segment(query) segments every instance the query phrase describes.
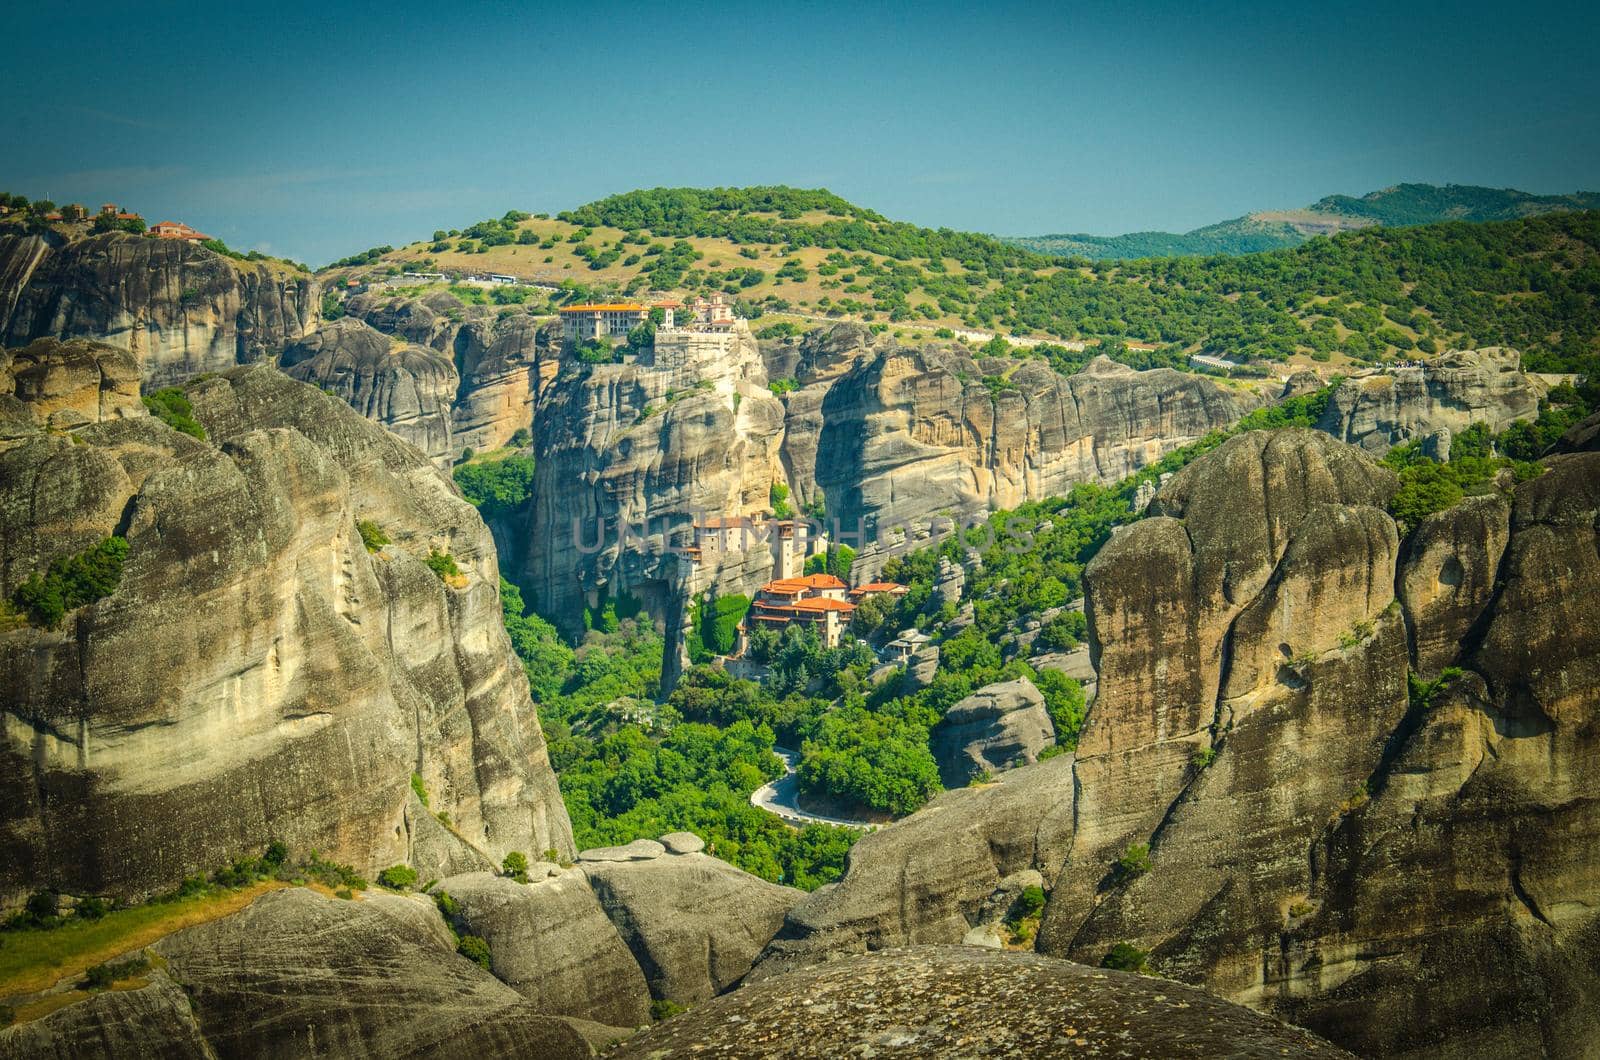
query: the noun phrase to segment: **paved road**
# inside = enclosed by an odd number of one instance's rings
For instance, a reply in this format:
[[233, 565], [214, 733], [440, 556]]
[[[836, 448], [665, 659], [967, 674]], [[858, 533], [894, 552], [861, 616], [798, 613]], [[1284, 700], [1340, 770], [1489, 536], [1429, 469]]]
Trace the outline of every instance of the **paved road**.
[[875, 822], [838, 818], [814, 814], [803, 810], [798, 804], [798, 783], [795, 771], [799, 758], [798, 752], [776, 746], [774, 750], [784, 762], [786, 772], [784, 777], [758, 788], [750, 796], [751, 804], [794, 824], [801, 825], [813, 822], [860, 829], [872, 827]]

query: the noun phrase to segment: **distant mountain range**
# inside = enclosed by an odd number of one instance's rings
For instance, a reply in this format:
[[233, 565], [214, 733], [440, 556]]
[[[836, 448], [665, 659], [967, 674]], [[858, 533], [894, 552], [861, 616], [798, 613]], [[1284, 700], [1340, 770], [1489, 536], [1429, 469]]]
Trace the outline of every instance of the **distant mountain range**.
[[1590, 192], [1543, 196], [1517, 190], [1461, 185], [1400, 184], [1358, 197], [1332, 194], [1300, 210], [1261, 211], [1182, 233], [1139, 232], [1113, 236], [1062, 234], [1000, 238], [1039, 253], [1100, 259], [1245, 254], [1297, 245], [1315, 236], [1376, 225], [1414, 225], [1453, 220], [1476, 221], [1509, 220], [1560, 211], [1600, 209], [1600, 193]]

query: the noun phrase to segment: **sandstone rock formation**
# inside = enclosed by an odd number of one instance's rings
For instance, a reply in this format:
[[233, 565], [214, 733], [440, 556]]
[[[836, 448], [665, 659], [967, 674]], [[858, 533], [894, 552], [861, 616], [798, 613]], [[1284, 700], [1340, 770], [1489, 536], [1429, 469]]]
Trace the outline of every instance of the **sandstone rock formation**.
[[[771, 485], [783, 478], [779, 455], [784, 409], [768, 390], [764, 367], [753, 339], [744, 330], [724, 353], [692, 351], [684, 360], [630, 359], [627, 364], [565, 365], [540, 405], [534, 431], [537, 463], [534, 507], [526, 537], [529, 553], [526, 574], [537, 608], [570, 631], [579, 628], [581, 606], [604, 595], [631, 594], [674, 631], [682, 624], [682, 601], [714, 584], [720, 593], [748, 592], [771, 578], [771, 547], [724, 554], [722, 566], [694, 568], [670, 549], [693, 545], [691, 524], [701, 516], [736, 517], [767, 510]], [[620, 526], [645, 539], [622, 547]]]
[[678, 1056], [816, 1057], [897, 1055], [943, 1058], [990, 1056], [1306, 1057], [1331, 1058], [1350, 1055], [1309, 1034], [1180, 984], [1025, 954], [961, 947], [925, 947], [886, 950], [798, 971], [741, 988], [620, 1043], [612, 1056], [647, 1058]]
[[610, 1026], [631, 1027], [649, 1022], [650, 995], [640, 968], [580, 872], [571, 871], [527, 884], [482, 872], [441, 880], [435, 891], [448, 893], [459, 905], [458, 930], [483, 938], [490, 948], [493, 975], [527, 998], [535, 1011], [582, 1018]]
[[355, 296], [346, 302], [346, 312], [377, 330], [412, 345], [430, 348], [452, 364], [459, 375], [459, 386], [449, 397], [450, 460], [468, 447], [480, 452], [504, 446], [519, 429], [530, 429], [542, 388], [559, 366], [560, 325], [515, 310], [465, 305], [448, 291], [436, 290], [416, 299], [371, 292]]
[[1100, 683], [1075, 754], [1007, 773], [996, 786], [950, 793], [853, 849], [845, 877], [797, 905], [750, 978], [887, 945], [960, 939], [982, 919], [983, 898], [1010, 872], [1036, 867], [1051, 890], [1038, 949], [1095, 964], [1117, 943], [1148, 951], [1154, 969], [1315, 1030], [1364, 1055], [1472, 1056], [1581, 1055], [1600, 1035], [1600, 911], [1593, 900], [1600, 878], [1596, 704], [1600, 702], [1600, 625], [1590, 604], [1600, 587], [1600, 453], [1556, 456], [1509, 498], [1479, 497], [1424, 521], [1403, 544], [1384, 508], [1397, 482], [1369, 457], [1316, 431], [1242, 434], [1181, 472], [1155, 498], [1149, 517], [1116, 533], [1086, 571], [1090, 644]]
[[[475, 512], [421, 455], [328, 396], [259, 365], [190, 385], [187, 394], [210, 439], [201, 442], [143, 414], [89, 423], [66, 434], [7, 427], [17, 439], [0, 453], [0, 597], [60, 557], [75, 555], [115, 532], [128, 540], [126, 567], [113, 594], [69, 613], [58, 630], [13, 623], [0, 631], [0, 684], [7, 689], [0, 740], [0, 899], [8, 903], [43, 885], [76, 894], [148, 895], [280, 839], [300, 851], [315, 849], [371, 873], [413, 854], [413, 772], [454, 824], [439, 841], [479, 848], [494, 863], [511, 849], [572, 853], [571, 835], [522, 673], [501, 626], [497, 566], [489, 535]], [[448, 586], [422, 563], [431, 548], [450, 553], [465, 573]], [[375, 555], [364, 548], [355, 523], [375, 521], [394, 542]]]
[[173, 383], [193, 375], [266, 359], [316, 326], [319, 318], [318, 288], [312, 277], [277, 263], [234, 260], [192, 243], [110, 232], [57, 246], [36, 235], [0, 235], [0, 345], [18, 346], [40, 337], [96, 339], [130, 352], [150, 388]]
[[1515, 420], [1537, 416], [1539, 401], [1548, 388], [1541, 380], [1520, 370], [1520, 355], [1514, 350], [1494, 347], [1471, 351], [1453, 351], [1424, 362], [1418, 367], [1397, 369], [1391, 373], [1346, 379], [1332, 394], [1318, 428], [1346, 442], [1380, 452], [1392, 446], [1445, 429], [1458, 433], [1475, 422], [1487, 423], [1496, 434]]
[[647, 861], [584, 861], [581, 866], [597, 898], [641, 968], [654, 998], [689, 1005], [709, 999], [739, 982], [782, 924], [786, 912], [804, 896], [801, 891], [768, 883], [704, 853], [692, 851], [663, 855]]
[[980, 924], [991, 898], [1013, 874], [1033, 868], [1052, 879], [1072, 839], [1073, 772], [1071, 755], [1061, 755], [1034, 766], [1002, 774], [995, 784], [944, 792], [921, 810], [889, 827], [863, 836], [851, 850], [846, 874], [835, 884], [816, 890], [796, 905], [750, 975], [760, 980], [802, 964], [894, 946], [959, 943]]
[[497, 1055], [588, 1057], [593, 1051], [577, 1027], [538, 1008], [455, 951], [455, 941], [428, 899], [373, 894], [356, 903], [326, 898], [307, 890], [295, 889], [265, 895], [239, 914], [169, 936], [152, 948], [164, 962], [163, 973], [183, 985], [194, 1022], [214, 1055], [236, 1057], [333, 1056], [363, 1058], [418, 1056], [474, 1060]]
[[452, 407], [461, 383], [451, 359], [425, 347], [399, 343], [359, 321], [348, 317], [337, 320], [285, 348], [279, 364], [294, 378], [331, 392], [368, 419], [378, 422], [438, 463], [449, 464], [459, 455], [460, 447], [452, 438]]
[[[827, 497], [829, 514], [850, 528], [925, 520], [936, 513], [957, 515], [1016, 506], [1026, 500], [1067, 493], [1078, 482], [1113, 482], [1208, 432], [1232, 423], [1257, 403], [1249, 394], [1224, 388], [1204, 377], [1162, 369], [1142, 373], [1099, 357], [1078, 374], [1064, 377], [1039, 360], [977, 362], [958, 350], [885, 347], [863, 360], [831, 386], [821, 405], [822, 426], [815, 444], [815, 480]], [[785, 449], [795, 444], [793, 426]], [[984, 380], [1005, 380], [991, 388]]]
[[10, 425], [5, 440], [22, 437], [42, 424], [62, 430], [116, 418], [144, 415], [137, 365], [121, 350], [81, 339], [64, 342], [41, 338], [25, 348], [0, 351], [0, 420]]
[[988, 685], [954, 704], [931, 734], [931, 746], [945, 788], [963, 788], [972, 776], [998, 772], [1035, 762], [1039, 753], [1055, 743], [1056, 733], [1041, 694], [1028, 679], [1020, 679]]

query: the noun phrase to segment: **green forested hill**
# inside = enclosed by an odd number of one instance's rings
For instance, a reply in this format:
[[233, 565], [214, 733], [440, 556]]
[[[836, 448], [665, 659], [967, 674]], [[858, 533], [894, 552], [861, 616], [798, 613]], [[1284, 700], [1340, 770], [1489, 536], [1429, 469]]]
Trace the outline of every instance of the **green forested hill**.
[[[463, 265], [559, 281], [559, 300], [602, 298], [650, 290], [683, 294], [723, 291], [737, 299], [743, 316], [795, 313], [803, 319], [855, 319], [881, 326], [961, 327], [1066, 340], [1137, 340], [1165, 347], [1155, 363], [1184, 363], [1187, 353], [1207, 352], [1242, 361], [1348, 358], [1358, 364], [1451, 348], [1501, 344], [1519, 347], [1538, 371], [1573, 371], [1600, 355], [1600, 212], [1553, 212], [1517, 220], [1392, 228], [1371, 226], [1263, 253], [1096, 262], [1046, 257], [991, 237], [892, 221], [822, 190], [763, 187], [740, 189], [656, 189], [613, 196], [547, 220], [518, 213], [399, 249], [380, 248], [359, 257], [366, 271]], [[1389, 196], [1394, 210], [1417, 208]]]
[[1359, 197], [1336, 195], [1325, 197], [1308, 208], [1314, 212], [1366, 219], [1382, 225], [1416, 225], [1448, 220], [1481, 221], [1508, 220], [1556, 212], [1600, 209], [1600, 193], [1578, 192], [1572, 194], [1543, 196], [1512, 189], [1498, 189], [1466, 185], [1440, 185], [1414, 184], [1397, 185]]
[[1452, 220], [1475, 221], [1509, 220], [1561, 211], [1600, 209], [1600, 193], [1585, 192], [1545, 196], [1515, 190], [1462, 185], [1401, 184], [1357, 197], [1342, 195], [1327, 196], [1302, 210], [1260, 212], [1182, 233], [1140, 232], [1114, 236], [1079, 234], [1007, 237], [1006, 241], [1038, 253], [1089, 258], [1093, 260], [1250, 253], [1295, 246], [1328, 231], [1376, 225], [1418, 225]]

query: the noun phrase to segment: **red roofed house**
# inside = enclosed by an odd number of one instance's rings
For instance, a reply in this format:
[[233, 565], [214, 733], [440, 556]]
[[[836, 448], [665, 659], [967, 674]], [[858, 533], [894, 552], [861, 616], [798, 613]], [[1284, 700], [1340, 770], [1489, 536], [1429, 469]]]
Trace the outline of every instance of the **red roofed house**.
[[151, 226], [149, 230], [150, 235], [158, 238], [183, 240], [193, 242], [199, 242], [213, 238], [208, 235], [197, 231], [186, 224], [180, 222], [164, 221]]
[[[847, 586], [836, 577], [826, 574], [813, 574], [804, 577], [779, 579], [768, 583], [760, 589], [747, 614], [741, 635], [756, 623], [781, 629], [794, 622], [804, 622], [816, 628], [824, 648], [838, 647], [845, 626], [856, 606], [845, 600]], [[744, 646], [742, 642], [739, 650], [742, 655]]]

